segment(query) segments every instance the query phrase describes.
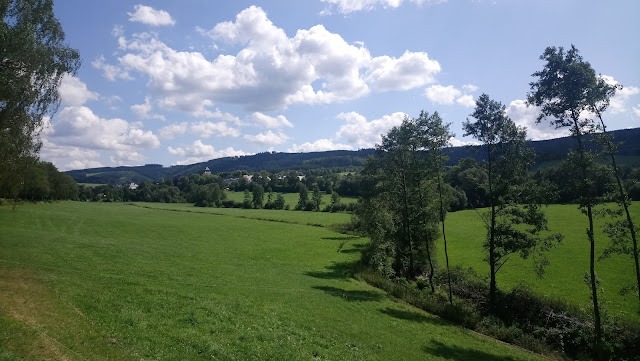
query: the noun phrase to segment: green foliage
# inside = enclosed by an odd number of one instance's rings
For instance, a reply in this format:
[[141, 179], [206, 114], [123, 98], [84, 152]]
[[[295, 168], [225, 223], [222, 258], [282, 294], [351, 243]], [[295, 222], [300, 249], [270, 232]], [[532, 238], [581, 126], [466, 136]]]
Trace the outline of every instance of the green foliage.
[[63, 76], [69, 73], [74, 74], [80, 65], [79, 53], [65, 44], [65, 36], [60, 24], [53, 14], [53, 0], [5, 0], [0, 3], [0, 80], [0, 155], [0, 188], [12, 198], [18, 196], [25, 181], [31, 181], [34, 188], [29, 193], [35, 190], [45, 191], [44, 183], [33, 184], [36, 180], [28, 178], [27, 169], [37, 155], [40, 147], [38, 136], [43, 123], [43, 117], [55, 113], [59, 104], [58, 86]]

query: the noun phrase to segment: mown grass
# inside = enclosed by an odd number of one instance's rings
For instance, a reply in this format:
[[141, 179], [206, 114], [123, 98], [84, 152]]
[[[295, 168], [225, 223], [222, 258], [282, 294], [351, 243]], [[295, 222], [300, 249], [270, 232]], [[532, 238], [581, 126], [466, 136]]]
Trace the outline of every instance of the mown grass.
[[[586, 234], [588, 220], [579, 210], [576, 205], [551, 205], [545, 209], [551, 231], [562, 233], [565, 237], [561, 244], [548, 253], [549, 264], [542, 279], [538, 278], [533, 269], [533, 259], [523, 260], [516, 254], [511, 256], [507, 263], [497, 274], [498, 288], [507, 289], [523, 284], [530, 286], [535, 292], [544, 296], [566, 300], [584, 308], [588, 313], [591, 309], [590, 291], [584, 281], [584, 273], [589, 270], [589, 245]], [[482, 247], [486, 234], [484, 224], [479, 214], [484, 214], [484, 210], [466, 210], [449, 214], [446, 222], [450, 264], [473, 268], [478, 274], [488, 276], [489, 268], [484, 260], [486, 251]], [[598, 277], [602, 280], [600, 300], [608, 314], [636, 320], [640, 320], [640, 308], [636, 291], [630, 290], [623, 295], [620, 291], [635, 284], [635, 270], [632, 257], [615, 255], [610, 258], [595, 262]], [[604, 219], [596, 219], [596, 257], [600, 256], [610, 242], [602, 231]], [[640, 202], [635, 202], [631, 208], [635, 221], [640, 224]], [[438, 255], [440, 264], [445, 265], [442, 242], [440, 242]]]
[[[349, 270], [365, 240], [337, 234], [325, 228], [220, 215], [145, 208], [122, 203], [90, 203], [69, 202], [0, 208], [0, 355], [5, 359], [118, 359], [190, 360], [201, 359], [234, 360], [297, 360], [320, 359], [343, 360], [533, 360], [537, 357], [462, 329], [395, 300], [378, 290], [349, 277]], [[292, 216], [303, 212], [286, 212]]]

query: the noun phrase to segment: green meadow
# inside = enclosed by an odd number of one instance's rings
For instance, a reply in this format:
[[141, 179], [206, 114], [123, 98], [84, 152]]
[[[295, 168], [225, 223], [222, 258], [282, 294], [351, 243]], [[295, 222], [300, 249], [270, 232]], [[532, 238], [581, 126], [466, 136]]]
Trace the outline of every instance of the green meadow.
[[[339, 234], [321, 226], [348, 219], [348, 215], [248, 210], [201, 209], [185, 205], [63, 202], [0, 208], [0, 359], [5, 360], [307, 360], [486, 360], [499, 361], [534, 360], [538, 357], [448, 323], [403, 303], [368, 285], [349, 277], [350, 264], [356, 260], [366, 240]], [[306, 217], [318, 217], [316, 221], [308, 222]]]
[[[552, 205], [545, 208], [549, 227], [552, 232], [564, 234], [564, 238], [559, 245], [547, 253], [550, 263], [542, 278], [538, 278], [533, 269], [533, 259], [523, 260], [517, 254], [511, 255], [508, 261], [496, 275], [498, 287], [507, 290], [520, 285], [529, 286], [539, 294], [556, 299], [568, 301], [582, 308], [589, 314], [592, 309], [590, 290], [584, 282], [584, 273], [589, 271], [589, 244], [586, 233], [588, 226], [588, 218], [580, 212], [577, 205]], [[599, 299], [608, 314], [640, 321], [640, 310], [636, 290], [622, 291], [636, 284], [633, 258], [629, 255], [614, 255], [609, 258], [597, 261], [595, 265], [597, 276], [602, 280]], [[446, 222], [450, 264], [473, 268], [480, 275], [488, 277], [489, 265], [484, 261], [485, 251], [481, 246], [487, 236], [481, 216], [485, 210], [466, 210], [448, 214]], [[604, 219], [598, 217], [595, 224], [596, 260], [610, 243], [603, 231]], [[640, 222], [640, 202], [633, 202], [631, 209], [633, 218]], [[440, 264], [445, 265], [442, 241], [438, 252]]]

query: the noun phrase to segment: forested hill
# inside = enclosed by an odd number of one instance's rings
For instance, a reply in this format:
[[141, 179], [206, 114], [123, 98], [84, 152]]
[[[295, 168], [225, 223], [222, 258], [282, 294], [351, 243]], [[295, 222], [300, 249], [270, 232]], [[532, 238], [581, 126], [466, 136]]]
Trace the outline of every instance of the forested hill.
[[[67, 171], [78, 183], [120, 184], [134, 182], [157, 181], [194, 173], [203, 173], [205, 168], [209, 167], [212, 173], [225, 172], [244, 170], [251, 172], [265, 170], [272, 172], [277, 172], [287, 170], [297, 170], [302, 172], [315, 168], [354, 169], [361, 166], [366, 158], [374, 153], [374, 149], [362, 149], [357, 151], [338, 150], [334, 151], [303, 153], [275, 153], [268, 152], [247, 156], [219, 158], [195, 164], [166, 167], [158, 164], [149, 164], [142, 166], [107, 167]], [[533, 141], [532, 145], [536, 152], [539, 166], [562, 159], [567, 153], [569, 148], [573, 147], [575, 141], [569, 137], [540, 141]], [[618, 154], [624, 156], [626, 161], [631, 163], [635, 166], [640, 166], [640, 128], [611, 131], [617, 142], [622, 142]], [[459, 159], [468, 157], [480, 159], [480, 155], [477, 151], [477, 147], [453, 147], [448, 149], [450, 165], [456, 164]]]

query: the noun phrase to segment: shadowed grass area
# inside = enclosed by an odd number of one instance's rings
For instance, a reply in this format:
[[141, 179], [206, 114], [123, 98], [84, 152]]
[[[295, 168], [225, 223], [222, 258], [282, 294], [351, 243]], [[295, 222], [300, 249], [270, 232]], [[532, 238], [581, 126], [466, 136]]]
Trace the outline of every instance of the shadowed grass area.
[[[19, 206], [14, 212], [10, 207], [0, 207], [0, 336], [0, 355], [6, 358], [25, 359], [208, 360], [300, 360], [317, 358], [336, 360], [438, 360], [444, 357], [426, 353], [422, 346], [437, 340], [452, 348], [462, 345], [490, 358], [507, 355], [515, 360], [536, 360], [534, 356], [446, 323], [437, 324], [394, 317], [404, 313], [381, 313], [386, 309], [406, 311], [431, 318], [424, 312], [399, 304], [384, 293], [366, 284], [345, 276], [349, 264], [358, 259], [358, 252], [337, 252], [342, 236], [325, 228], [279, 222], [268, 222], [233, 216], [142, 208], [120, 203], [69, 203]], [[342, 250], [349, 251], [364, 244], [365, 240], [349, 238]], [[330, 277], [314, 277], [327, 273]]]

